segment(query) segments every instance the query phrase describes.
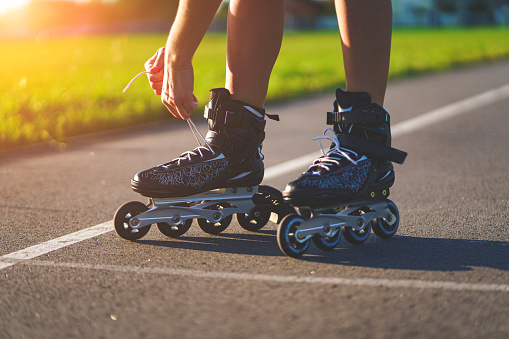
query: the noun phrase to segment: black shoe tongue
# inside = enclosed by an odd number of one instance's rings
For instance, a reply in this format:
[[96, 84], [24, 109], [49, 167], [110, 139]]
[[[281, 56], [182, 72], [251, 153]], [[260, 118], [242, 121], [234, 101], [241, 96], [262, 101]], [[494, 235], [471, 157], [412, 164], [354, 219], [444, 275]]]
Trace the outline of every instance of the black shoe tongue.
[[353, 108], [362, 106], [367, 105], [371, 103], [371, 98], [369, 94], [364, 92], [347, 92], [342, 90], [339, 87], [336, 91], [336, 99], [339, 106], [343, 109]]
[[209, 92], [209, 108], [213, 108], [212, 109], [220, 107], [222, 102], [225, 102], [230, 100], [231, 95], [228, 89], [222, 88], [214, 88], [216, 89], [211, 89]]

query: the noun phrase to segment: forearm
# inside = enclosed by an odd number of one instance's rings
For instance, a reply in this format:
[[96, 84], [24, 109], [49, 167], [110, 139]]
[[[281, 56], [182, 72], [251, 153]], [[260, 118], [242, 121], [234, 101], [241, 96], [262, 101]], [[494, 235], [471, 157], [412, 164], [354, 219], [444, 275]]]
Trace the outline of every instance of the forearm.
[[174, 64], [183, 63], [190, 63], [195, 52], [204, 36], [222, 1], [223, 0], [181, 0], [178, 8], [177, 15], [170, 32], [166, 45], [166, 63], [170, 62]]

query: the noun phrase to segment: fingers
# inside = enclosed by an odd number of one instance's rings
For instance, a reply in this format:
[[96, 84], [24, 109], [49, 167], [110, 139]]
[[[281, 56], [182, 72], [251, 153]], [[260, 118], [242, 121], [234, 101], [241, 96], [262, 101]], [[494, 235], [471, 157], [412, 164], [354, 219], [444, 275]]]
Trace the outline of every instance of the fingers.
[[191, 62], [183, 67], [176, 67], [170, 63], [166, 65], [166, 67], [162, 84], [162, 91], [161, 98], [162, 102], [174, 116], [185, 120], [189, 118], [196, 109], [198, 104], [196, 98], [193, 93], [194, 83], [194, 76]]
[[147, 74], [150, 87], [153, 89], [156, 95], [161, 95], [162, 90], [163, 80], [164, 77], [163, 72], [159, 72], [161, 73], [151, 74]]
[[153, 56], [148, 59], [144, 66], [146, 71], [147, 71], [151, 74], [159, 72], [163, 67], [164, 69], [164, 63], [165, 47], [160, 47]]
[[156, 95], [161, 95], [162, 90], [162, 86], [164, 75], [164, 62], [165, 48], [163, 47], [159, 49], [152, 57], [148, 59], [144, 66], [145, 70], [149, 72], [147, 75], [150, 87], [153, 89]]
[[162, 102], [167, 108], [174, 117], [180, 118], [185, 120], [189, 118], [196, 109], [198, 105], [197, 99], [194, 95], [188, 96], [185, 98], [179, 98], [169, 97], [168, 93], [162, 92], [165, 94], [161, 95]]

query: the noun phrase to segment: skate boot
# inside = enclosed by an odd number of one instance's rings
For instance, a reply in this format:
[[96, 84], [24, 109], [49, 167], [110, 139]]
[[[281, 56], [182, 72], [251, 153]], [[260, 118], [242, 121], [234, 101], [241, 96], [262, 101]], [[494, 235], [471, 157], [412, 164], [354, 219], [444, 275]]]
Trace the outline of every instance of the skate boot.
[[377, 235], [386, 238], [396, 234], [399, 217], [395, 204], [388, 199], [389, 189], [394, 183], [395, 176], [392, 162], [403, 163], [407, 153], [391, 148], [390, 117], [386, 110], [376, 104], [372, 103], [369, 94], [347, 92], [337, 89], [333, 112], [327, 112], [327, 124], [333, 125], [333, 129], [328, 128], [318, 140], [328, 139], [333, 143], [327, 153], [322, 149], [322, 156], [315, 160], [309, 169], [297, 179], [289, 183], [283, 194], [285, 201], [296, 207], [300, 215], [288, 216], [280, 225], [278, 232], [278, 242], [283, 252], [294, 257], [302, 255], [307, 250], [310, 237], [320, 249], [329, 250], [338, 244], [343, 228], [346, 239], [358, 245], [367, 239], [372, 227]]
[[264, 138], [265, 114], [264, 110], [246, 105], [240, 102], [230, 100], [230, 92], [226, 89], [212, 89], [210, 93], [209, 104], [206, 108], [205, 116], [208, 120], [209, 130], [206, 136], [206, 144], [187, 152], [167, 163], [149, 169], [136, 174], [131, 183], [133, 190], [145, 196], [166, 198], [188, 196], [219, 188], [245, 186], [257, 186], [262, 180], [264, 172], [263, 157], [261, 153], [261, 145]]
[[[222, 88], [210, 90], [209, 104], [205, 107], [205, 116], [208, 120], [209, 130], [205, 139], [189, 118], [188, 121], [200, 145], [192, 151], [186, 152], [169, 162], [138, 173], [134, 177], [131, 182], [132, 190], [150, 198], [148, 206], [135, 201], [128, 207], [122, 206], [116, 214], [115, 227], [120, 236], [130, 240], [138, 239], [148, 231], [150, 224], [156, 222], [161, 232], [171, 237], [181, 236], [189, 228], [193, 218], [197, 218], [199, 226], [208, 233], [216, 234], [226, 229], [235, 213], [241, 226], [251, 231], [258, 230], [266, 224], [273, 213], [279, 216], [276, 221], [292, 211], [284, 202], [280, 191], [268, 186], [258, 186], [262, 181], [264, 173], [263, 155], [261, 151], [266, 121], [265, 116], [278, 121], [278, 117], [266, 114], [264, 109], [253, 107], [239, 101], [231, 100], [229, 90]], [[198, 136], [203, 137], [203, 144], [198, 140]]]

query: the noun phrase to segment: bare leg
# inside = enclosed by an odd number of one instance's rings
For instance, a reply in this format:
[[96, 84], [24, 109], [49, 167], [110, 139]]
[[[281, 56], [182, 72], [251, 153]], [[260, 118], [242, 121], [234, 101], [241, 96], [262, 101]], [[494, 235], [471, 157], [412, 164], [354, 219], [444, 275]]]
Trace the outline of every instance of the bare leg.
[[228, 18], [226, 87], [232, 94], [232, 98], [260, 108], [264, 106], [271, 72], [279, 53], [282, 40], [284, 24], [284, 5], [282, 0], [231, 0]]
[[371, 95], [373, 102], [383, 105], [387, 82], [389, 68], [392, 30], [392, 7], [391, 0], [335, 0], [336, 10], [338, 19], [342, 45], [347, 91], [356, 92], [366, 92]]

